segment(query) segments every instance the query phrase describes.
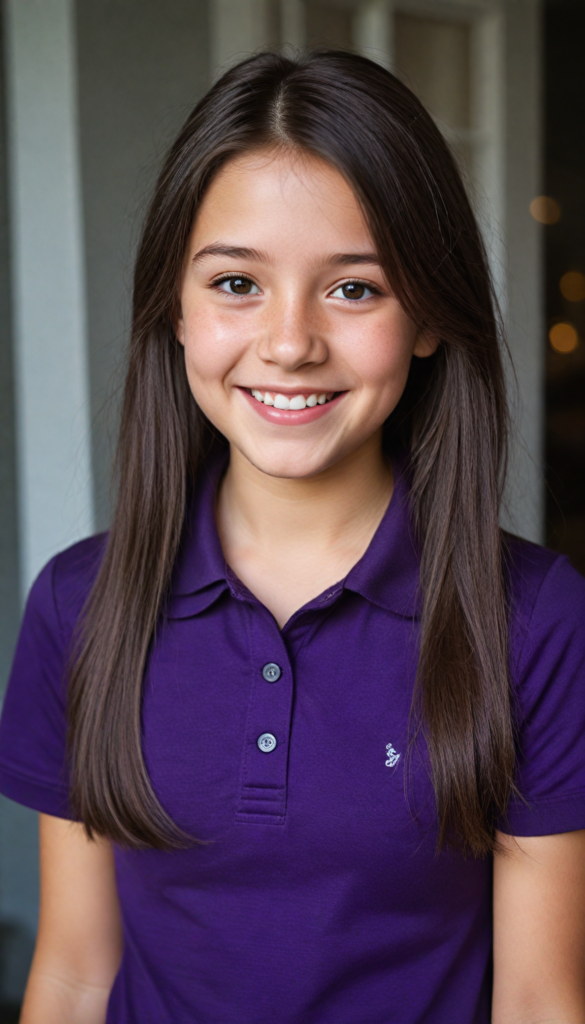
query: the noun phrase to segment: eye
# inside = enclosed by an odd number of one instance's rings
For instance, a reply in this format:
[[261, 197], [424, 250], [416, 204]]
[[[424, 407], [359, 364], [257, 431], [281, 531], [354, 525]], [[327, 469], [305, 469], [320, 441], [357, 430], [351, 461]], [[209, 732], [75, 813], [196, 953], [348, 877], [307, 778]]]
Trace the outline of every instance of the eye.
[[213, 287], [232, 295], [245, 296], [260, 294], [260, 290], [256, 284], [248, 278], [241, 275], [233, 275], [214, 282]]
[[365, 283], [357, 281], [348, 281], [338, 287], [331, 295], [331, 297], [353, 300], [358, 300], [368, 298], [377, 293], [373, 288], [366, 285]]

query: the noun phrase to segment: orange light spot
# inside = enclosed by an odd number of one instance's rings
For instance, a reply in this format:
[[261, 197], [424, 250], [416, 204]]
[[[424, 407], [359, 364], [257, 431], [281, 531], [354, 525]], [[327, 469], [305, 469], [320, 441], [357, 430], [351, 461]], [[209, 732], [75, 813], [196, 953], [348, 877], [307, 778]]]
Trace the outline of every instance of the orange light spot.
[[576, 349], [579, 341], [579, 338], [576, 330], [570, 323], [562, 322], [552, 326], [549, 332], [549, 340], [552, 347], [556, 352], [563, 354], [568, 354]]
[[529, 210], [533, 218], [540, 223], [548, 225], [557, 223], [560, 218], [561, 214], [560, 206], [554, 198], [547, 196], [539, 196], [534, 198], [530, 204]]
[[572, 302], [579, 302], [585, 299], [585, 274], [575, 271], [571, 271], [564, 274], [560, 280], [560, 290], [564, 298]]

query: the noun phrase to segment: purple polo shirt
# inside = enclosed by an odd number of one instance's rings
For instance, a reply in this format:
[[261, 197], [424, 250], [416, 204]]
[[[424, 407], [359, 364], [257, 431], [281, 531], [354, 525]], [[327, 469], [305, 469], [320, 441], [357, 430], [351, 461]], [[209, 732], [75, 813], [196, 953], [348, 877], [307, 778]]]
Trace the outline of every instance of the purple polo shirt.
[[[203, 475], [177, 566], [167, 614], [157, 634], [144, 683], [143, 742], [148, 769], [160, 801], [178, 824], [208, 843], [182, 852], [115, 850], [125, 937], [123, 962], [110, 996], [108, 1024], [486, 1024], [490, 1019], [492, 862], [436, 852], [435, 808], [424, 744], [407, 760], [408, 719], [416, 661], [418, 564], [409, 524], [407, 486], [398, 466], [392, 502], [364, 556], [345, 578], [296, 611], [283, 629], [225, 565], [214, 521], [213, 498], [218, 468]], [[564, 558], [523, 541], [512, 542], [512, 668], [518, 708], [519, 786], [527, 802], [510, 806], [508, 830], [520, 835], [546, 834], [585, 828], [585, 583]], [[85, 540], [52, 559], [31, 588], [0, 728], [0, 789], [5, 795], [48, 814], [68, 817], [63, 670], [67, 644], [103, 552], [102, 536]]]

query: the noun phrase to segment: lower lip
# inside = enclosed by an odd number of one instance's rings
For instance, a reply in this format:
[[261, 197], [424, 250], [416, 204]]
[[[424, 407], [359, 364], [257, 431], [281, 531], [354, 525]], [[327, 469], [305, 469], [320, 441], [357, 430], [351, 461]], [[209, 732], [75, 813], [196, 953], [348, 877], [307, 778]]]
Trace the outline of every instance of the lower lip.
[[240, 391], [258, 414], [266, 420], [274, 424], [290, 426], [310, 423], [322, 417], [339, 404], [348, 392], [343, 392], [328, 402], [300, 410], [283, 410], [268, 406], [254, 398], [247, 390], [240, 387]]

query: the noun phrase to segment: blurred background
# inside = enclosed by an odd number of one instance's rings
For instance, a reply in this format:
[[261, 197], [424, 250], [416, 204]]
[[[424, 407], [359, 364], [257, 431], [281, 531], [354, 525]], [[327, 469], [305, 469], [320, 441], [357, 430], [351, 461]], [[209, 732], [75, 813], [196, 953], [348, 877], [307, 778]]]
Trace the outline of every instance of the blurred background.
[[[57, 550], [92, 532], [107, 528], [110, 508], [109, 483], [128, 323], [132, 259], [147, 198], [165, 149], [193, 105], [220, 71], [259, 47], [332, 45], [357, 49], [394, 70], [426, 103], [455, 151], [484, 231], [506, 324], [515, 371], [509, 375], [515, 422], [514, 448], [504, 522], [516, 532], [565, 553], [585, 573], [585, 4], [580, 0], [185, 0], [5, 0], [0, 3], [0, 646], [0, 685], [7, 679], [23, 603], [35, 574]], [[35, 814], [0, 797], [0, 1023], [16, 1020], [34, 942], [38, 894]]]

